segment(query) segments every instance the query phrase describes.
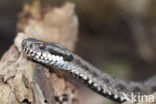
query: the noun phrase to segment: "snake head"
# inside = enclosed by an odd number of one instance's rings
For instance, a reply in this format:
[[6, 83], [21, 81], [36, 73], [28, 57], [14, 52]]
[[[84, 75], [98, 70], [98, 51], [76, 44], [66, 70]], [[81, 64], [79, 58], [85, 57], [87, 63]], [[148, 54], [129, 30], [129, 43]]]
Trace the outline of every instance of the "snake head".
[[70, 51], [57, 43], [51, 43], [39, 40], [33, 38], [29, 38], [22, 41], [22, 49], [29, 57], [35, 59], [33, 60], [39, 61], [44, 63], [45, 62], [47, 63], [53, 61], [72, 61], [73, 57], [70, 53], [71, 53]]

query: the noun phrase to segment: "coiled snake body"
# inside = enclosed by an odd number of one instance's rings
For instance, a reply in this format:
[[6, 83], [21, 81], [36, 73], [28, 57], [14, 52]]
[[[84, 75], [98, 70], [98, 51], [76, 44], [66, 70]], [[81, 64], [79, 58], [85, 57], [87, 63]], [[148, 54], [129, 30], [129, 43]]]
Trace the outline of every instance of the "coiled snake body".
[[22, 48], [24, 52], [29, 57], [36, 61], [36, 62], [41, 63], [48, 66], [56, 67], [61, 70], [63, 70], [70, 73], [73, 77], [84, 82], [89, 87], [96, 92], [108, 98], [118, 102], [123, 102], [128, 100], [131, 99], [131, 94], [133, 93], [137, 95], [138, 93], [141, 95], [147, 95], [152, 93], [156, 91], [156, 85], [155, 83], [149, 84], [148, 81], [142, 82], [142, 83], [130, 81], [126, 81], [118, 79], [115, 78], [103, 72], [96, 68], [86, 61], [67, 49], [60, 45], [56, 43], [50, 43], [43, 41], [38, 40], [31, 38], [23, 40], [22, 44]]

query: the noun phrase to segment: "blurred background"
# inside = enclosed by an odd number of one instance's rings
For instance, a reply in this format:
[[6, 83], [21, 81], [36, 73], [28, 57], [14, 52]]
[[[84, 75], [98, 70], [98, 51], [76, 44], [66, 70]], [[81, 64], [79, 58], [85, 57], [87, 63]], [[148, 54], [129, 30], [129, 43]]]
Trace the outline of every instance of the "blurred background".
[[[145, 79], [155, 74], [156, 70], [156, 5], [156, 0], [41, 0], [42, 6], [49, 5], [55, 6], [59, 6], [65, 2], [70, 1], [76, 4], [76, 12], [78, 16], [79, 20], [79, 37], [76, 48], [75, 52], [99, 68], [112, 75], [116, 77], [124, 79], [128, 79], [140, 81]], [[0, 57], [6, 51], [13, 42], [13, 40], [16, 34], [16, 24], [18, 20], [18, 13], [22, 11], [24, 3], [28, 3], [32, 0], [0, 0]]]

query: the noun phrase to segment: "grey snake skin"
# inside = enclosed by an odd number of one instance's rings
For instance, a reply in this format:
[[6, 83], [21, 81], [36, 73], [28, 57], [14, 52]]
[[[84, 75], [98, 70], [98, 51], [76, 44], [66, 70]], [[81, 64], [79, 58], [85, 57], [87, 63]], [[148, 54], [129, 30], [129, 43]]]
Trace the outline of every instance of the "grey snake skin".
[[37, 62], [46, 65], [46, 66], [55, 67], [59, 69], [69, 73], [76, 79], [77, 79], [82, 82], [94, 91], [103, 96], [110, 99], [121, 103], [128, 100], [129, 99], [131, 99], [131, 94], [133, 93], [137, 95], [147, 95], [151, 94], [156, 91], [156, 83], [153, 82], [153, 79], [142, 82], [138, 82], [122, 80], [113, 77], [107, 74], [96, 68], [86, 61], [77, 55], [57, 43], [51, 43], [31, 38], [29, 38], [22, 41], [22, 48], [25, 54], [32, 59]]

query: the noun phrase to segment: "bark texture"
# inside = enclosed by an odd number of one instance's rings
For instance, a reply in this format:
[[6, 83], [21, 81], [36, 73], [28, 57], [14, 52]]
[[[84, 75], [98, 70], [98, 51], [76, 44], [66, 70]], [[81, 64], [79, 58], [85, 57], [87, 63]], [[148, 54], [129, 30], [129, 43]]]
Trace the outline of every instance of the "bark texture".
[[78, 100], [78, 95], [76, 87], [72, 84], [66, 80], [64, 73], [61, 73], [63, 77], [61, 77], [52, 71], [50, 71], [45, 67], [32, 61], [22, 54], [21, 49], [21, 43], [23, 39], [30, 37], [50, 42], [57, 42], [73, 51], [76, 41], [77, 41], [78, 21], [77, 17], [74, 12], [74, 5], [70, 3], [67, 3], [60, 8], [56, 7], [52, 8], [42, 8], [39, 1], [34, 1], [32, 5], [25, 4], [23, 11], [19, 15], [19, 22], [17, 23], [17, 27], [18, 33], [14, 40], [14, 44], [10, 46], [7, 52], [5, 52], [0, 62], [0, 104], [22, 104], [20, 103], [27, 104], [44, 104], [48, 102], [48, 104], [59, 104], [65, 102], [68, 104], [77, 104], [79, 99]]

